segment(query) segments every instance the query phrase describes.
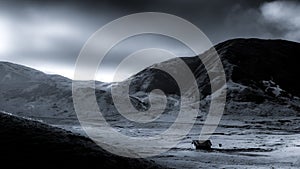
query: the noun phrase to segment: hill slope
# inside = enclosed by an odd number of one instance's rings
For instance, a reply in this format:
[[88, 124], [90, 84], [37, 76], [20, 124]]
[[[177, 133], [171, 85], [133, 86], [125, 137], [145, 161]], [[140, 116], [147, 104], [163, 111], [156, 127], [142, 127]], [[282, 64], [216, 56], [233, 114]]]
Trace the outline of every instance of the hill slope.
[[[1, 112], [0, 113], [0, 141], [1, 165], [10, 168], [14, 168], [18, 167], [25, 168], [73, 168], [93, 166], [97, 166], [103, 169], [119, 168], [121, 166], [125, 169], [144, 168], [155, 169], [160, 167], [151, 162], [144, 160], [124, 158], [109, 153], [97, 146], [94, 142], [89, 139], [72, 133], [58, 128], [51, 127], [45, 124], [20, 118]], [[42, 164], [45, 166], [38, 166], [38, 164]]]

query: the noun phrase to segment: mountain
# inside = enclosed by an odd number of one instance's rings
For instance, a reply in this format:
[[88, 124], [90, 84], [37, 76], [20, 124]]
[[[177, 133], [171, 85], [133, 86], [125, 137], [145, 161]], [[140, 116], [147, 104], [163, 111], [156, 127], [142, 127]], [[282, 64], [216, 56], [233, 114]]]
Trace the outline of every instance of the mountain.
[[[235, 39], [226, 41], [215, 46], [215, 48], [219, 55], [226, 73], [227, 81], [231, 81], [243, 85], [249, 86], [254, 85], [264, 87], [263, 81], [273, 81], [284, 89], [290, 94], [298, 96], [300, 95], [300, 89], [296, 86], [300, 86], [300, 80], [298, 80], [297, 75], [300, 71], [297, 67], [297, 62], [299, 59], [300, 47], [299, 43], [282, 40], [272, 40], [250, 39]], [[160, 88], [168, 93], [177, 93], [175, 81], [163, 72], [153, 69], [154, 66], [142, 71], [130, 79], [133, 81], [134, 87], [139, 87], [139, 90], [144, 90], [150, 88]], [[194, 74], [200, 87], [199, 88], [206, 97], [205, 87], [200, 83], [208, 84], [206, 73], [205, 69], [199, 58], [200, 58], [212, 53], [210, 49], [200, 56], [182, 58]], [[174, 59], [158, 64], [160, 67], [166, 67], [174, 65], [178, 59]]]
[[[300, 45], [299, 43], [282, 40], [243, 39], [232, 39], [216, 45], [215, 48], [221, 60], [226, 75], [227, 87], [227, 96], [225, 110], [224, 114], [233, 116], [240, 115], [250, 115], [262, 117], [270, 116], [277, 116], [280, 118], [284, 116], [295, 116], [299, 115], [300, 107], [300, 90], [298, 87], [300, 84], [300, 80], [297, 78], [300, 72], [297, 66], [300, 54]], [[168, 104], [166, 112], [171, 112], [175, 109], [179, 109], [178, 100], [180, 103], [180, 90], [176, 81], [171, 76], [156, 68], [169, 67], [176, 67], [181, 59], [187, 64], [193, 73], [197, 82], [200, 93], [200, 100], [199, 100], [202, 119], [203, 121], [210, 105], [211, 88], [210, 81], [206, 69], [199, 58], [204, 58], [215, 53], [211, 49], [198, 56], [172, 59], [152, 66], [143, 70], [124, 82], [121, 82], [115, 85], [122, 85], [130, 80], [130, 92], [133, 104], [142, 110], [146, 110], [150, 107], [147, 93], [154, 89], [161, 89], [168, 97]], [[186, 83], [189, 84], [189, 79], [186, 79]], [[182, 72], [176, 72], [178, 75]]]
[[[300, 50], [300, 43], [281, 40], [241, 39], [232, 39], [216, 45], [215, 48], [219, 55], [223, 65], [226, 74], [227, 84], [227, 102], [226, 109], [228, 113], [236, 111], [244, 111], [236, 103], [240, 103], [251, 102], [253, 107], [263, 104], [289, 105], [292, 112], [300, 110], [298, 104], [300, 93], [298, 76], [300, 71], [297, 67]], [[66, 78], [56, 75], [48, 75], [30, 68], [6, 62], [0, 62], [0, 106], [2, 110], [23, 116], [42, 119], [50, 123], [57, 123], [61, 124], [72, 123], [77, 120], [74, 112], [71, 88], [73, 82]], [[148, 94], [152, 89], [161, 89], [168, 97], [168, 104], [167, 109], [178, 109], [178, 103], [180, 100], [179, 88], [175, 80], [169, 74], [154, 68], [157, 67], [176, 67], [179, 59], [177, 58], [147, 68], [128, 79], [131, 81], [130, 88], [131, 101], [136, 108], [141, 110], [145, 110], [149, 109]], [[193, 73], [197, 81], [201, 97], [200, 101], [204, 113], [209, 105], [209, 96], [211, 93], [209, 79], [206, 70], [199, 57], [205, 57], [211, 53], [211, 49], [199, 56], [181, 58], [189, 67]], [[106, 84], [97, 81], [96, 90], [97, 99], [101, 110], [110, 115], [115, 115], [116, 110], [110, 95], [110, 89], [111, 85], [124, 85], [125, 82]]]
[[5, 62], [0, 62], [0, 106], [2, 110], [16, 114], [20, 116], [37, 118], [46, 120], [51, 121], [55, 121], [54, 117], [60, 117], [60, 119], [65, 119], [64, 122], [65, 123], [69, 120], [73, 121], [76, 120], [73, 106], [72, 101], [71, 84], [71, 80], [65, 78], [61, 76], [55, 75], [48, 75], [42, 72], [23, 66], [11, 63]]

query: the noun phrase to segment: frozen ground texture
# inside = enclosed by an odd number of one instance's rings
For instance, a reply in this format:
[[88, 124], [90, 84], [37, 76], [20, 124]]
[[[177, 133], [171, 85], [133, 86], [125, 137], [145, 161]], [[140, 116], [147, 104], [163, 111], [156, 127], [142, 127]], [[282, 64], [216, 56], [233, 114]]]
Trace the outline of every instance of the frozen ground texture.
[[[201, 96], [199, 102], [192, 104], [200, 104], [200, 109], [196, 123], [188, 136], [179, 144], [168, 152], [152, 158], [156, 162], [172, 168], [246, 168], [254, 167], [259, 168], [300, 168], [299, 158], [300, 152], [300, 99], [300, 85], [298, 64], [300, 53], [300, 43], [278, 40], [240, 39], [234, 39], [219, 44], [215, 47], [221, 59], [226, 73], [227, 83], [227, 97], [226, 108], [218, 129], [211, 138], [213, 145], [213, 151], [195, 151], [190, 142], [198, 138], [210, 104], [210, 83], [205, 69], [199, 58], [212, 54], [208, 51], [198, 57], [181, 58], [189, 65], [196, 78]], [[38, 119], [50, 124], [63, 127], [75, 132], [83, 133], [77, 121], [72, 102], [71, 87], [71, 81], [59, 76], [52, 76], [21, 66], [10, 63], [0, 62], [0, 106], [2, 110], [24, 117]], [[98, 104], [108, 122], [122, 133], [131, 136], [149, 136], [157, 134], [165, 130], [173, 123], [180, 108], [180, 100], [179, 89], [175, 81], [167, 74], [154, 68], [158, 66], [164, 66], [171, 67], [177, 64], [178, 59], [173, 59], [148, 68], [130, 78], [131, 82], [130, 88], [131, 102], [138, 110], [147, 110], [150, 106], [148, 100], [148, 92], [154, 89], [162, 89], [166, 94], [169, 102], [163, 114], [154, 122], [147, 124], [135, 123], [120, 116], [114, 106], [110, 94], [111, 85], [124, 85], [125, 82], [111, 84], [96, 82], [96, 93]], [[155, 109], [160, 109], [160, 106], [152, 105]]]

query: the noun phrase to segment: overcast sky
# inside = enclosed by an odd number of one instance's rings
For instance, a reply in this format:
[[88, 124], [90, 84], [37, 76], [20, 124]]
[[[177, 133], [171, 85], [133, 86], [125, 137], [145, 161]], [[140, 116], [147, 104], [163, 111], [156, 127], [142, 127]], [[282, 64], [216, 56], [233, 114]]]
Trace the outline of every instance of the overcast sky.
[[[113, 20], [126, 15], [139, 12], [163, 12], [173, 14], [183, 18], [198, 26], [208, 37], [214, 44], [230, 39], [240, 37], [253, 37], [269, 39], [285, 39], [300, 42], [300, 1], [293, 1], [225, 0], [133, 0], [129, 1], [119, 0], [111, 0], [95, 2], [91, 1], [71, 1], [66, 0], [62, 1], [34, 1], [0, 0], [0, 60], [13, 62], [26, 65], [46, 72], [60, 74], [71, 78], [73, 73], [74, 65], [77, 57], [82, 47], [88, 38], [97, 30], [102, 26]], [[122, 58], [138, 49], [152, 47], [161, 47], [167, 49], [174, 48], [176, 54], [183, 56], [190, 56], [189, 51], [179, 47], [181, 44], [167, 38], [150, 36], [138, 37], [133, 40], [129, 40], [112, 52], [105, 62], [103, 71], [107, 76], [97, 80], [107, 81], [108, 77], [111, 76], [112, 70]], [[144, 42], [144, 44], [138, 43], [141, 46], [136, 47], [137, 42]]]

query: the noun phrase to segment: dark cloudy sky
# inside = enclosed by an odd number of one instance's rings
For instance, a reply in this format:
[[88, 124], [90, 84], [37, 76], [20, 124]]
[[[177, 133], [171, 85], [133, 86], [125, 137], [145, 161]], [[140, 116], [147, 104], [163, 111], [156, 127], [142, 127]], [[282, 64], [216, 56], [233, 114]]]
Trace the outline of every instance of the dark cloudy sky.
[[[75, 62], [80, 50], [88, 38], [97, 30], [102, 26], [113, 20], [125, 15], [140, 12], [163, 12], [173, 14], [183, 18], [191, 22], [200, 28], [214, 44], [233, 38], [242, 37], [254, 37], [272, 39], [276, 38], [285, 39], [300, 42], [300, 1], [270, 1], [248, 0], [147, 0], [133, 0], [127, 1], [123, 0], [91, 1], [75, 1], [68, 0], [56, 1], [52, 0], [44, 1], [34, 1], [0, 0], [0, 60], [13, 62], [26, 65], [50, 73], [57, 73], [68, 77], [72, 77]], [[157, 47], [160, 45], [164, 48], [179, 45], [169, 39], [145, 36], [146, 40], [141, 40], [140, 36], [135, 42], [145, 41], [146, 45], [142, 45], [142, 47]], [[135, 46], [128, 43], [115, 50], [114, 56], [120, 57], [133, 51], [128, 50], [128, 46]], [[118, 59], [111, 59], [107, 58], [104, 66], [108, 77], [112, 75], [110, 67], [116, 63]], [[187, 56], [189, 53], [176, 47], [178, 55]], [[104, 76], [101, 80], [106, 81]]]

